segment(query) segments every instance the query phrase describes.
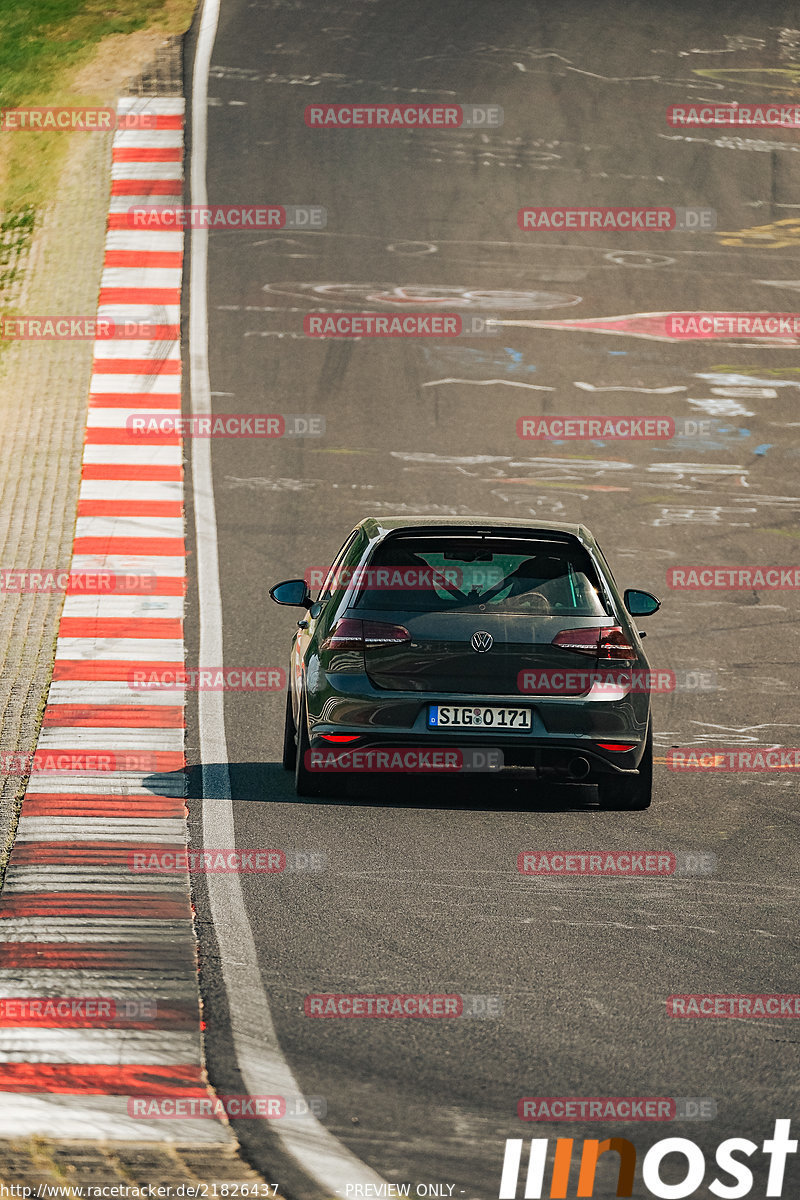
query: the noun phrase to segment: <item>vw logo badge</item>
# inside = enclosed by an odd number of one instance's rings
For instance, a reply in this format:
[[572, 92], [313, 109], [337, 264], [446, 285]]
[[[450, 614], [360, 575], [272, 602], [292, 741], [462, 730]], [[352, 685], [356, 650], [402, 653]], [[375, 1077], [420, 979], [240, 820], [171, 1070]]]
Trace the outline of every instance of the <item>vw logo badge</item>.
[[485, 631], [476, 631], [472, 636], [470, 644], [476, 652], [483, 653], [491, 649], [494, 640], [491, 634]]

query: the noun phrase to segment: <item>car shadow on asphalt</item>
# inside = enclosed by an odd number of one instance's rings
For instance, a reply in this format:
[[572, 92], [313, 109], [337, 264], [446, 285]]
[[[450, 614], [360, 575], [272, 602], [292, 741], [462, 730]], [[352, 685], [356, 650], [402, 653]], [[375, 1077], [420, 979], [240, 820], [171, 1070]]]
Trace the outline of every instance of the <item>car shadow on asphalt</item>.
[[308, 805], [324, 804], [345, 806], [455, 809], [468, 811], [597, 812], [597, 790], [589, 785], [556, 785], [540, 782], [498, 777], [492, 773], [477, 773], [456, 779], [423, 779], [416, 775], [400, 777], [371, 776], [349, 782], [346, 795], [324, 794], [318, 797], [298, 797], [295, 793], [293, 776], [276, 761], [239, 763], [196, 765], [187, 768], [187, 799], [191, 801], [213, 796], [227, 765], [232, 797], [238, 803], [290, 803]]

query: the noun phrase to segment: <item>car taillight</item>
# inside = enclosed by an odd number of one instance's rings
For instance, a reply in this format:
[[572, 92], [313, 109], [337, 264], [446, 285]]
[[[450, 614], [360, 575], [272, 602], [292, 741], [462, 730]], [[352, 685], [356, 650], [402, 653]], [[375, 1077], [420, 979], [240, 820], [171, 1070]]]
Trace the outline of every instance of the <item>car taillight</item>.
[[551, 643], [562, 648], [596, 657], [598, 652], [599, 639], [603, 629], [595, 627], [563, 630], [556, 635]]
[[363, 635], [363, 621], [344, 618], [338, 621], [321, 645], [321, 650], [363, 650], [364, 646]]
[[411, 642], [411, 634], [405, 627], [392, 624], [376, 622], [364, 622], [364, 643], [367, 650], [378, 647], [405, 644]]
[[602, 748], [609, 751], [624, 752], [634, 749], [635, 744], [629, 743], [610, 743], [612, 742], [603, 743], [597, 742], [598, 747]]
[[358, 650], [367, 651], [376, 648], [411, 643], [411, 634], [405, 627], [387, 623], [366, 621], [349, 618], [343, 618], [338, 621], [322, 644], [321, 649], [325, 651], [336, 650]]
[[613, 627], [603, 630], [599, 645], [599, 662], [630, 662], [636, 658], [636, 652], [623, 631], [620, 627]]
[[596, 657], [600, 663], [630, 661], [636, 658], [636, 653], [620, 626], [612, 627], [595, 627], [564, 630], [557, 634], [552, 644], [571, 651]]

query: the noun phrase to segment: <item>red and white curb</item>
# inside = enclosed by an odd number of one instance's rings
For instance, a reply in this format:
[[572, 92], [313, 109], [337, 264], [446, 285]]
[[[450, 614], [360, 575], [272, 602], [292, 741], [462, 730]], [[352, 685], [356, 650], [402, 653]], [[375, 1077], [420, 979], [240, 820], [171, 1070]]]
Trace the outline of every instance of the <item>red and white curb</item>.
[[[187, 838], [184, 799], [184, 691], [135, 691], [128, 681], [134, 667], [159, 671], [182, 666], [185, 571], [182, 447], [178, 433], [144, 441], [126, 431], [126, 418], [141, 410], [181, 411], [180, 301], [184, 234], [127, 228], [125, 212], [135, 204], [179, 205], [182, 201], [184, 100], [177, 98], [124, 98], [118, 110], [151, 113], [153, 128], [119, 130], [114, 135], [110, 208], [98, 316], [167, 327], [159, 341], [102, 340], [95, 347], [72, 570], [154, 575], [141, 593], [67, 592], [57, 643], [53, 678], [35, 757], [57, 768], [32, 771], [0, 901], [0, 1001], [95, 997], [115, 1002], [113, 1019], [82, 1015], [80, 1004], [36, 1017], [32, 1007], [4, 1005], [0, 1023], [0, 1131], [7, 1136], [228, 1142], [229, 1127], [211, 1119], [140, 1119], [129, 1114], [129, 1101], [144, 1097], [209, 1097], [203, 1070], [195, 946], [187, 873], [144, 874], [129, 870], [128, 855], [144, 844], [183, 851]], [[81, 767], [93, 755], [114, 755], [114, 769], [87, 774]]]

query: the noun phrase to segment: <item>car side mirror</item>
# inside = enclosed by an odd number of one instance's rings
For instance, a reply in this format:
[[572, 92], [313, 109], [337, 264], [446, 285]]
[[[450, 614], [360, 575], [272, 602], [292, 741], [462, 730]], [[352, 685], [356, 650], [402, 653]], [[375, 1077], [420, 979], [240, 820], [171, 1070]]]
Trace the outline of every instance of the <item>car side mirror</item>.
[[299, 579], [281, 582], [272, 587], [269, 592], [270, 597], [279, 605], [300, 607], [307, 609], [311, 607], [312, 602], [308, 586], [305, 580]]
[[632, 589], [626, 589], [623, 597], [625, 608], [631, 616], [643, 617], [655, 614], [661, 608], [661, 601], [649, 592]]

